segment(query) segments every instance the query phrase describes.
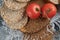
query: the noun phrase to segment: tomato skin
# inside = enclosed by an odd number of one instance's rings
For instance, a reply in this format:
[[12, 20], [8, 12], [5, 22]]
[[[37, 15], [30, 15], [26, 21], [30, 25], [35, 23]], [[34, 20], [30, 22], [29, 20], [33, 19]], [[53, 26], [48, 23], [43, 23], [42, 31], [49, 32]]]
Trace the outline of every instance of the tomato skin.
[[[36, 3], [32, 3], [28, 5], [26, 11], [26, 12], [29, 18], [30, 17], [31, 19], [35, 19], [39, 17], [40, 15], [40, 5], [39, 5]], [[37, 7], [37, 11], [36, 9]]]
[[[56, 12], [57, 12], [57, 8], [55, 7], [56, 6], [50, 3], [48, 3], [46, 4], [42, 7], [42, 15], [43, 15], [43, 17], [46, 17], [46, 15], [50, 18], [54, 17], [56, 15]], [[45, 14], [47, 14], [45, 15]]]

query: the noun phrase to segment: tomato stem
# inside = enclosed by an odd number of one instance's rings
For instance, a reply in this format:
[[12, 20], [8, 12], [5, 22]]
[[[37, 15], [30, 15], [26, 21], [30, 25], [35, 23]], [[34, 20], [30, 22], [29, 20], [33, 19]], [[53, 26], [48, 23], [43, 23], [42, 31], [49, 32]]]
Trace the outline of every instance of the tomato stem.
[[46, 16], [49, 21], [50, 19], [47, 15], [46, 13], [45, 16]]
[[47, 19], [50, 20], [50, 19], [47, 15]]
[[39, 11], [38, 7], [37, 9], [36, 7], [36, 11]]
[[47, 14], [52, 10], [49, 9], [48, 8], [46, 12]]

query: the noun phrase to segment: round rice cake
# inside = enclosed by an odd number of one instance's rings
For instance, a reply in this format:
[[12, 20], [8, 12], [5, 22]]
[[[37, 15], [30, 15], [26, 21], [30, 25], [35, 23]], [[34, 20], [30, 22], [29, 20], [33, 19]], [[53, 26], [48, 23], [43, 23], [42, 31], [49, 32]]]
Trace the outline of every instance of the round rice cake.
[[[5, 7], [2, 8], [2, 10], [1, 10], [1, 15], [3, 19], [6, 22], [6, 24], [8, 24], [10, 28], [12, 28], [12, 29], [20, 29], [20, 27], [23, 27], [27, 23], [27, 19], [28, 19], [26, 15], [25, 17], [23, 16], [24, 15], [24, 9], [22, 9], [18, 11], [13, 11]], [[23, 18], [24, 17], [24, 18]]]
[[60, 0], [44, 0], [44, 1], [49, 3], [50, 2], [54, 4], [60, 4]]
[[17, 22], [19, 23], [11, 24], [7, 23], [8, 25], [11, 29], [16, 29], [20, 30], [21, 29], [26, 25], [28, 21], [28, 17], [26, 15], [23, 17], [24, 18], [19, 21]]
[[31, 0], [17, 0], [15, 1], [22, 2], [29, 2]]
[[24, 14], [23, 14], [25, 9], [22, 9], [18, 11], [13, 11], [9, 9], [5, 6], [4, 6], [1, 11], [1, 15], [4, 20], [8, 23], [10, 24], [15, 23], [16, 23], [20, 20], [22, 19]]
[[24, 40], [52, 40], [53, 38], [53, 34], [52, 34], [48, 31], [47, 30], [46, 26], [45, 28], [44, 28], [38, 32], [37, 33], [29, 34], [25, 33], [23, 39]]
[[14, 10], [18, 10], [25, 7], [27, 4], [26, 2], [22, 3], [23, 2], [19, 3], [13, 0], [4, 0], [5, 4], [9, 9]]
[[22, 32], [27, 33], [33, 33], [37, 32], [48, 25], [50, 21], [47, 19], [41, 18], [43, 19], [37, 18], [39, 19], [36, 19], [32, 20], [34, 19], [29, 19], [29, 20], [26, 26], [21, 29]]

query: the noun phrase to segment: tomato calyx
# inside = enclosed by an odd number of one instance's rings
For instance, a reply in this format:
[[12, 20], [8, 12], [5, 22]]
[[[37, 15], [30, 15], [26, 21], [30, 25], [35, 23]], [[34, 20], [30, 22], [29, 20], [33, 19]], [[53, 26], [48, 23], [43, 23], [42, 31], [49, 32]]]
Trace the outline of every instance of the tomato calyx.
[[49, 9], [47, 9], [46, 11], [47, 15], [51, 10]]
[[37, 7], [36, 10], [37, 11], [39, 12], [39, 9]]

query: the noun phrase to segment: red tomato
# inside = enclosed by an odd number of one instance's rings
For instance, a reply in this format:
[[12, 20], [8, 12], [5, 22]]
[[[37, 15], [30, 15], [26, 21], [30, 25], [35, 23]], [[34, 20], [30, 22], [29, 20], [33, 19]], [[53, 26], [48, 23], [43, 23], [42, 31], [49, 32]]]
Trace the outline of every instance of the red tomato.
[[46, 15], [50, 18], [54, 17], [56, 15], [57, 9], [58, 8], [54, 7], [56, 6], [50, 3], [45, 4], [42, 8], [42, 16], [45, 17], [46, 17]]
[[26, 11], [26, 12], [29, 18], [30, 17], [31, 19], [35, 19], [39, 17], [40, 15], [40, 5], [39, 5], [36, 3], [32, 3], [28, 5]]

